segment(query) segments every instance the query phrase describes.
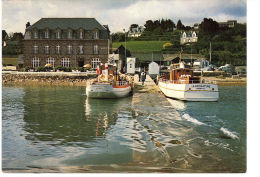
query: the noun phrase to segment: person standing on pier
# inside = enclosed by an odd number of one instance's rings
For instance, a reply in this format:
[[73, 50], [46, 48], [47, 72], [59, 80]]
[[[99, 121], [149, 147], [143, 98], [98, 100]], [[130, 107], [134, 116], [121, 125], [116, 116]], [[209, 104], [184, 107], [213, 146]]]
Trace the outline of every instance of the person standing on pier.
[[141, 68], [139, 66], [138, 75], [139, 79], [138, 77], [139, 81], [140, 83], [141, 81]]
[[146, 74], [144, 70], [141, 74], [141, 77], [142, 85], [144, 85], [144, 81], [146, 80]]

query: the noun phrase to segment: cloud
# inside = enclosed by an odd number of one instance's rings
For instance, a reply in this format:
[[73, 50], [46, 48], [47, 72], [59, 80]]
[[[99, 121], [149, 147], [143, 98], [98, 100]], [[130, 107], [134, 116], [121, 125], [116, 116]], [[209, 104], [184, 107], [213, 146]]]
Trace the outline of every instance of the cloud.
[[122, 0], [55, 0], [3, 0], [2, 3], [3, 8], [2, 17], [2, 28], [10, 32], [24, 32], [27, 21], [34, 23], [41, 18], [46, 17], [94, 17], [102, 24], [108, 24], [111, 31], [114, 32], [120, 31], [124, 28], [128, 29], [133, 22], [142, 25], [149, 19], [154, 20], [164, 18], [172, 19], [176, 24], [179, 19], [181, 19], [182, 23], [186, 25], [192, 25], [195, 23], [200, 23], [204, 17], [210, 17], [218, 21], [225, 21], [229, 19], [235, 19], [241, 22], [246, 22], [246, 0], [197, 0], [130, 0], [126, 1]]

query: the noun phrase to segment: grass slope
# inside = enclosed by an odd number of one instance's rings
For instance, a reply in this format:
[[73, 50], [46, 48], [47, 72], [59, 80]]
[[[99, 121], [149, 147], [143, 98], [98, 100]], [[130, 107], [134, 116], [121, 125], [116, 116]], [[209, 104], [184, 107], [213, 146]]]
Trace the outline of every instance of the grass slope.
[[[126, 43], [126, 48], [132, 52], [145, 52], [160, 51], [162, 50], [164, 42], [165, 43], [169, 41], [129, 41], [127, 42]], [[115, 50], [121, 45], [125, 46], [125, 42], [113, 42], [112, 47], [113, 45], [113, 50]]]
[[3, 57], [2, 60], [2, 64], [6, 64], [4, 65], [10, 64], [14, 66], [17, 66], [18, 64], [18, 58], [16, 57], [17, 58], [9, 57]]

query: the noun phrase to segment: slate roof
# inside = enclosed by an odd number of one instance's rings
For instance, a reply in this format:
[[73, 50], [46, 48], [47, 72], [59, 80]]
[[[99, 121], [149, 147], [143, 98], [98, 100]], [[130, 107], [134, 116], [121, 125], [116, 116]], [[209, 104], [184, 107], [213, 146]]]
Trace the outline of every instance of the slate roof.
[[149, 62], [156, 61], [161, 61], [159, 60], [163, 61], [163, 56], [161, 52], [152, 52], [154, 53], [150, 52], [132, 52], [132, 56], [138, 58], [140, 62], [149, 61]]
[[[185, 31], [186, 35], [186, 37], [192, 37], [192, 35], [194, 31]], [[181, 37], [183, 37], [184, 31], [182, 34], [181, 32]], [[195, 31], [196, 35], [198, 34], [196, 33]]]
[[44, 28], [53, 29], [58, 29], [56, 28], [65, 29], [71, 29], [76, 30], [80, 28], [82, 28], [86, 30], [92, 30], [96, 28], [100, 30], [107, 30], [104, 26], [99, 23], [95, 18], [41, 18], [41, 19], [32, 25], [27, 28], [26, 30], [29, 30], [34, 28], [41, 29], [46, 29]]

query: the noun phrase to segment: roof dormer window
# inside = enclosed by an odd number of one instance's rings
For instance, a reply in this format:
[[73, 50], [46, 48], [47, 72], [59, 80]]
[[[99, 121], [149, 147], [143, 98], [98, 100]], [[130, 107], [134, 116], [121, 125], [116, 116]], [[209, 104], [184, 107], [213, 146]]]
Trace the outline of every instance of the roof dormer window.
[[68, 39], [71, 39], [72, 37], [72, 31], [68, 31], [67, 36]]
[[80, 31], [79, 34], [79, 38], [82, 39], [83, 39], [83, 31]]
[[38, 34], [35, 30], [33, 34], [35, 40], [36, 39], [38, 38]]
[[44, 34], [44, 36], [47, 40], [49, 37], [49, 31], [45, 31]]
[[98, 31], [95, 31], [94, 33], [94, 37], [93, 35], [94, 39], [98, 39], [99, 38], [98, 33]]
[[59, 39], [60, 39], [60, 31], [57, 31], [56, 34], [56, 38]]

